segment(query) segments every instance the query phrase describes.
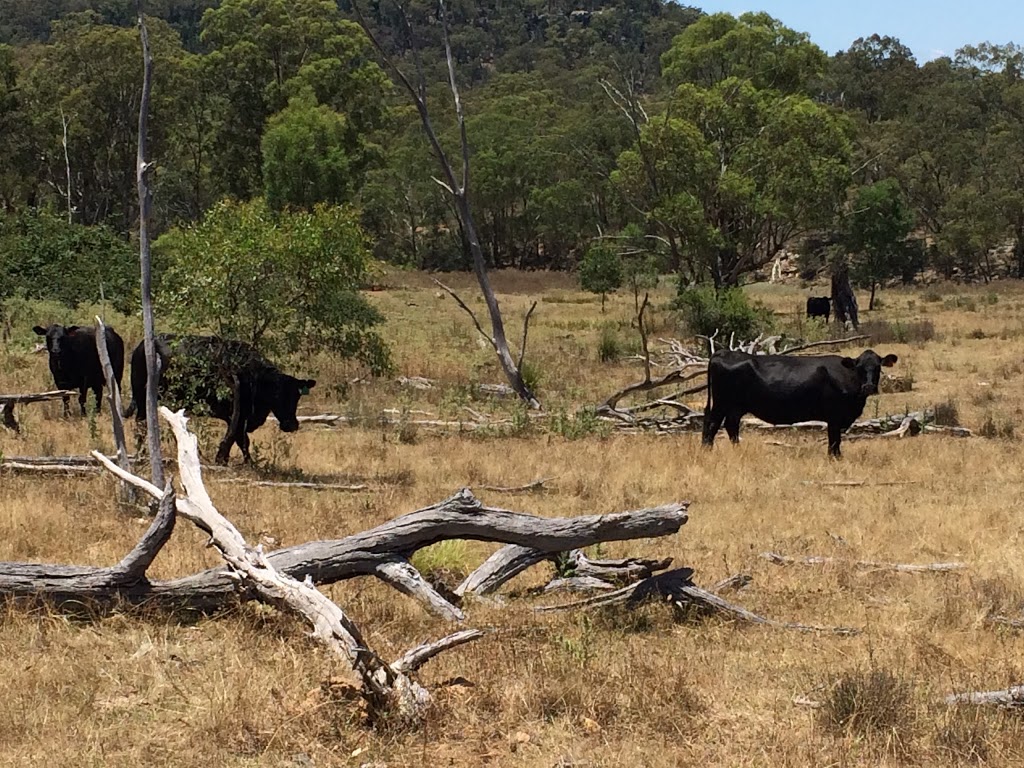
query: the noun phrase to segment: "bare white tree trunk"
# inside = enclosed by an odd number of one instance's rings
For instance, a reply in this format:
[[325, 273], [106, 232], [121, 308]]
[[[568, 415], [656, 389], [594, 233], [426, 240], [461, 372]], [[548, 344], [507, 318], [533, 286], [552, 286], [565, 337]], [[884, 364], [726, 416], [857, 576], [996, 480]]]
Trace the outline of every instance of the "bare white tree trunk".
[[163, 467], [160, 444], [160, 429], [157, 410], [158, 375], [159, 371], [156, 349], [151, 284], [151, 260], [148, 225], [151, 208], [151, 195], [148, 185], [149, 166], [146, 162], [148, 113], [152, 80], [152, 59], [144, 17], [142, 0], [138, 0], [137, 7], [144, 66], [144, 75], [139, 117], [137, 165], [137, 181], [139, 204], [139, 228], [141, 279], [141, 294], [147, 374], [146, 401], [139, 406], [146, 408], [146, 419], [152, 482], [159, 487], [164, 486]]
[[[106, 341], [106, 326], [100, 317], [96, 315], [96, 342], [97, 350], [107, 387], [107, 395], [112, 421], [112, 428], [117, 454], [117, 464], [127, 472], [131, 472], [132, 468], [126, 444], [122, 414], [122, 403], [119, 388], [110, 359]], [[119, 486], [118, 499], [123, 502], [134, 502], [136, 497], [134, 489], [130, 484], [123, 482]]]
[[68, 224], [72, 223], [73, 206], [72, 205], [71, 171], [68, 147], [68, 132], [69, 120], [61, 107], [60, 111], [62, 124], [62, 144], [65, 162], [66, 180], [66, 185], [65, 189], [67, 218]]

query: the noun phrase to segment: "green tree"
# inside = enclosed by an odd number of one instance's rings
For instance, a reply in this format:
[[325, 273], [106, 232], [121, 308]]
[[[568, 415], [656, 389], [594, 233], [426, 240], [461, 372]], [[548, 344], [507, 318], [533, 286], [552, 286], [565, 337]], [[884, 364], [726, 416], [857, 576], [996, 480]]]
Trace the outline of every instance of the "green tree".
[[[201, 39], [210, 52], [204, 59], [206, 75], [225, 102], [215, 130], [212, 173], [219, 190], [245, 200], [263, 191], [261, 141], [269, 116], [287, 107], [289, 98], [310, 89], [317, 102], [343, 114], [348, 133], [345, 146], [357, 146], [361, 138], [381, 125], [386, 113], [387, 78], [369, 56], [369, 42], [359, 26], [341, 17], [337, 4], [329, 0], [225, 0], [203, 15]], [[351, 158], [354, 172], [356, 158]]]
[[[126, 233], [132, 228], [138, 205], [135, 174], [139, 104], [143, 74], [137, 31], [100, 24], [93, 13], [72, 14], [54, 23], [51, 43], [43, 47], [25, 74], [21, 96], [33, 139], [32, 153], [40, 159], [37, 172], [39, 197], [73, 209], [75, 220], [85, 224], [107, 223]], [[174, 73], [183, 55], [179, 38], [166, 24], [154, 19], [148, 25], [154, 64], [154, 77], [149, 142], [154, 157], [162, 157], [172, 116]], [[62, 147], [66, 122], [67, 148]], [[69, 191], [67, 180], [69, 166], [71, 178]]]
[[165, 314], [180, 329], [212, 331], [221, 336], [245, 341], [266, 352], [311, 352], [324, 349], [362, 361], [376, 373], [387, 371], [390, 361], [388, 350], [374, 329], [383, 319], [358, 291], [372, 266], [356, 213], [350, 208], [317, 205], [310, 211], [276, 214], [260, 199], [245, 203], [222, 202], [209, 211], [201, 223], [164, 234], [155, 245], [156, 257], [163, 267], [158, 294]]
[[750, 81], [756, 89], [768, 89], [784, 93], [812, 93], [825, 70], [827, 59], [823, 51], [811, 42], [806, 34], [794, 31], [766, 13], [743, 13], [738, 18], [726, 13], [717, 13], [704, 16], [686, 28], [673, 42], [672, 46], [662, 57], [662, 67], [666, 78], [673, 83], [691, 83], [701, 88], [710, 88], [723, 81], [733, 78]]
[[873, 309], [877, 284], [887, 278], [906, 275], [907, 259], [915, 252], [907, 246], [906, 239], [913, 224], [913, 215], [906, 204], [896, 179], [887, 179], [861, 188], [856, 192], [848, 222], [847, 238], [848, 246], [855, 255], [852, 266], [854, 279], [871, 289], [868, 311]]
[[623, 266], [622, 259], [614, 248], [604, 243], [599, 242], [590, 246], [580, 264], [579, 271], [579, 282], [584, 291], [601, 295], [602, 314], [605, 310], [605, 305], [607, 294], [616, 291], [623, 285]]
[[361, 148], [348, 145], [352, 136], [346, 117], [327, 106], [317, 104], [312, 92], [307, 89], [301, 95], [291, 98], [288, 107], [269, 118], [262, 140], [264, 190], [267, 203], [275, 209], [291, 206], [308, 209], [321, 202], [338, 204], [349, 201], [360, 181], [353, 169], [362, 165], [356, 158]]
[[[690, 282], [711, 277], [716, 286], [737, 285], [741, 276], [770, 262], [786, 241], [833, 220], [848, 188], [851, 125], [840, 115], [806, 97], [759, 89], [747, 80], [728, 79], [706, 90], [692, 85], [680, 85], [664, 116], [653, 119], [641, 132], [640, 148], [622, 153], [614, 179], [628, 200], [646, 212], [651, 222], [686, 245], [686, 268]], [[659, 181], [656, 191], [649, 181], [648, 165]]]

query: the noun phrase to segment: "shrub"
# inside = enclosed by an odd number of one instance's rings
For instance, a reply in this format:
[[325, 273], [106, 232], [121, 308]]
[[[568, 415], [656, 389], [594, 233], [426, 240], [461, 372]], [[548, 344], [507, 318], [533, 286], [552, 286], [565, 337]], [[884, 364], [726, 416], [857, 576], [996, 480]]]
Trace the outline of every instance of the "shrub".
[[18, 296], [28, 299], [49, 299], [72, 308], [87, 302], [110, 301], [120, 312], [132, 311], [137, 304], [138, 252], [128, 242], [104, 225], [87, 226], [68, 222], [61, 216], [42, 210], [29, 210], [18, 213], [0, 213], [0, 299], [10, 296]]
[[598, 345], [598, 359], [602, 362], [614, 362], [622, 356], [623, 349], [615, 330], [609, 326], [605, 326], [601, 329], [601, 333]]
[[873, 669], [868, 671], [857, 671], [844, 675], [830, 690], [820, 711], [823, 725], [838, 736], [850, 732], [862, 734], [889, 731], [894, 739], [903, 736], [909, 731], [912, 724], [913, 714], [910, 689], [909, 685], [888, 670]]
[[950, 399], [943, 402], [936, 403], [933, 408], [934, 414], [934, 424], [944, 426], [960, 426], [959, 412], [956, 401]]
[[751, 305], [740, 288], [730, 288], [717, 291], [710, 287], [703, 286], [680, 290], [675, 306], [679, 311], [683, 322], [692, 334], [710, 336], [718, 330], [720, 339], [727, 339], [734, 334], [737, 339], [751, 339], [772, 327], [772, 313], [766, 308], [757, 304]]

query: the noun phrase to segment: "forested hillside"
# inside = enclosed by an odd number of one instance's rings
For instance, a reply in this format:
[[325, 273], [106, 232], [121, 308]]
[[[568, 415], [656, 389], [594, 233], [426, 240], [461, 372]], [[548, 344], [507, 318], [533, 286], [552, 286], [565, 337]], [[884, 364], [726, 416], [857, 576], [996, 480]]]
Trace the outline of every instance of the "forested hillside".
[[[772, 262], [782, 248], [802, 247], [807, 275], [837, 252], [850, 253], [854, 275], [864, 285], [891, 279], [912, 280], [924, 268], [972, 279], [1024, 274], [1024, 52], [980, 41], [951, 57], [920, 64], [899, 41], [880, 33], [830, 58], [806, 36], [763, 14], [717, 15], [659, 0], [620, 3], [525, 0], [477, 3], [460, 0], [449, 6], [453, 54], [465, 103], [472, 156], [471, 196], [487, 256], [494, 267], [571, 268], [595, 247], [654, 259], [662, 271], [679, 271], [682, 284], [734, 285]], [[156, 234], [191, 226], [225, 197], [243, 202], [260, 198], [281, 215], [323, 204], [355, 206], [373, 254], [387, 261], [429, 269], [460, 269], [468, 265], [456, 220], [414, 110], [381, 65], [347, 2], [324, 0], [155, 0], [147, 4], [155, 62], [150, 144], [154, 161]], [[0, 0], [0, 294], [42, 295], [53, 285], [43, 277], [63, 258], [82, 259], [79, 243], [129, 239], [137, 223], [134, 165], [142, 61], [130, 0]], [[394, 3], [366, 2], [361, 8], [374, 32], [410, 76], [419, 68], [428, 86], [433, 118], [444, 143], [457, 142], [436, 5], [418, 0], [406, 6], [408, 25]], [[117, 294], [134, 268], [128, 248], [114, 248], [72, 301], [93, 298], [102, 282]], [[173, 248], [158, 248], [158, 260], [174, 261]]]

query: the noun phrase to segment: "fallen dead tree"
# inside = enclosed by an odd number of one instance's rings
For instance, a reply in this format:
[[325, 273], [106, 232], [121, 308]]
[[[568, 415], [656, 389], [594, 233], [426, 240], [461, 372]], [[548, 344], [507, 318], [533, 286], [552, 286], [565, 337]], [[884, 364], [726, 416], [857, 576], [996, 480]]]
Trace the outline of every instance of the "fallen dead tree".
[[949, 562], [918, 564], [910, 564], [870, 561], [851, 560], [816, 556], [808, 556], [796, 558], [786, 556], [773, 552], [764, 552], [759, 556], [777, 565], [836, 565], [852, 567], [861, 570], [882, 570], [907, 573], [942, 572], [958, 571], [968, 568], [967, 564], [959, 562]]
[[[576, 549], [602, 542], [664, 536], [677, 532], [687, 519], [685, 502], [636, 511], [571, 518], [543, 518], [483, 505], [467, 488], [440, 502], [396, 518], [373, 529], [340, 540], [311, 542], [266, 553], [267, 563], [283, 575], [300, 580], [310, 578], [320, 585], [360, 576], [375, 576], [416, 599], [431, 611], [453, 621], [464, 618], [461, 609], [437, 593], [408, 562], [416, 549], [450, 538], [496, 541], [530, 548], [546, 555]], [[26, 579], [22, 563], [0, 563], [0, 594], [17, 597], [44, 598], [59, 603], [65, 601], [121, 601], [125, 603], [216, 610], [238, 595], [247, 600], [256, 597], [247, 587], [239, 587], [223, 568], [213, 568], [190, 576], [164, 581], [141, 580], [132, 584], [108, 585], [94, 580], [82, 588], [68, 589], [62, 566], [32, 564], [32, 578]], [[99, 452], [93, 455], [111, 472], [156, 499], [163, 495], [155, 486], [121, 469]], [[102, 569], [75, 566], [75, 575], [88, 575]], [[186, 501], [178, 499], [179, 511]]]
[[62, 400], [78, 393], [72, 390], [54, 390], [48, 392], [24, 394], [0, 395], [0, 422], [5, 427], [17, 433], [21, 431], [15, 415], [15, 405], [44, 402], [58, 399]]
[[[482, 636], [478, 630], [464, 631], [410, 651], [390, 665], [369, 649], [358, 628], [314, 583], [326, 583], [357, 575], [373, 575], [418, 600], [439, 615], [452, 620], [463, 619], [462, 611], [433, 589], [410, 563], [408, 558], [420, 547], [449, 538], [495, 540], [530, 545], [547, 553], [569, 550], [604, 541], [675, 534], [687, 519], [685, 502], [632, 512], [574, 518], [541, 518], [482, 505], [467, 489], [428, 508], [402, 516], [372, 530], [334, 542], [315, 542], [266, 554], [261, 547], [251, 548], [233, 525], [216, 510], [203, 484], [196, 437], [187, 431], [185, 415], [160, 408], [178, 441], [178, 465], [186, 495], [180, 498], [123, 469], [97, 451], [92, 455], [114, 475], [160, 501], [162, 510], [137, 548], [113, 568], [25, 563], [0, 563], [0, 593], [8, 598], [47, 599], [57, 604], [69, 601], [79, 606], [92, 601], [116, 599], [125, 603], [215, 605], [235, 595], [272, 604], [295, 613], [310, 623], [318, 640], [349, 663], [358, 676], [371, 716], [418, 721], [429, 701], [429, 694], [408, 675], [436, 654]], [[228, 566], [167, 582], [149, 581], [145, 571], [169, 536], [176, 514], [186, 518], [207, 533]], [[629, 571], [636, 564], [622, 560], [620, 566]]]

